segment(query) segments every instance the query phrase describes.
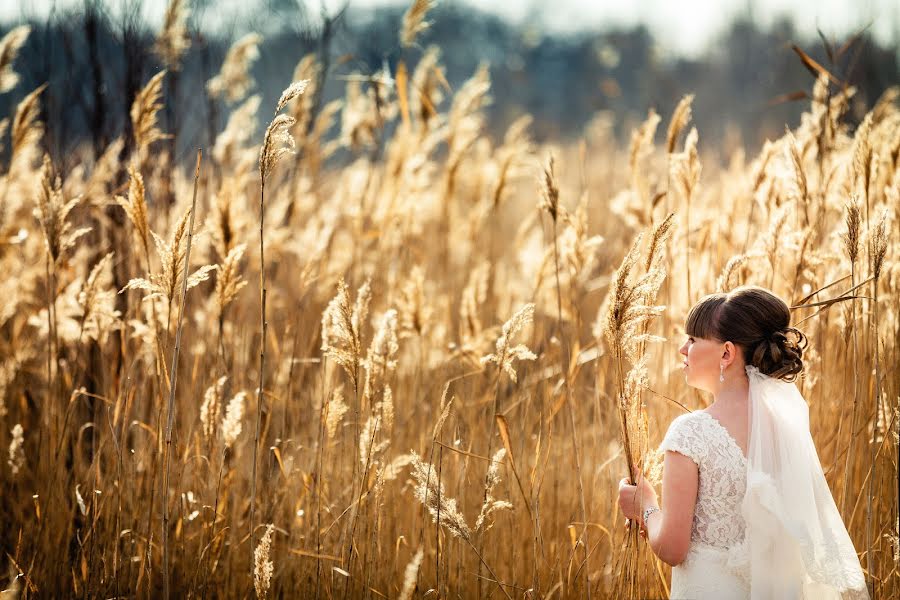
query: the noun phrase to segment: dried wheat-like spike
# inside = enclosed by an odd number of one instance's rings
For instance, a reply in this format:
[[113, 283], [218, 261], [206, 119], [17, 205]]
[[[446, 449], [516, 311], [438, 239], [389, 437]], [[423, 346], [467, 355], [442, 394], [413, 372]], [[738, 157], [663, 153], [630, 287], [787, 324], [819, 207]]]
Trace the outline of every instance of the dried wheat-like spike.
[[157, 113], [163, 105], [161, 101], [162, 89], [162, 81], [167, 71], [162, 70], [150, 79], [146, 85], [137, 94], [130, 110], [130, 115], [136, 147], [141, 155], [145, 154], [152, 143], [158, 140], [167, 139], [168, 135], [161, 132], [157, 125]]
[[258, 46], [262, 41], [262, 37], [256, 33], [249, 33], [234, 43], [229, 49], [225, 56], [219, 74], [209, 80], [206, 85], [208, 91], [212, 97], [222, 97], [230, 103], [238, 102], [246, 96], [255, 84], [250, 72], [251, 66], [259, 56]]
[[792, 133], [788, 130], [787, 135], [787, 140], [785, 144], [787, 154], [793, 168], [794, 174], [794, 180], [798, 193], [798, 199], [805, 204], [809, 201], [809, 195], [806, 175], [803, 168], [801, 155], [797, 145], [797, 141]]
[[870, 139], [870, 135], [872, 128], [872, 113], [870, 112], [865, 117], [856, 132], [854, 139], [852, 165], [854, 191], [860, 194], [863, 198], [867, 198], [872, 173], [873, 151]]
[[20, 50], [26, 41], [31, 31], [30, 25], [21, 25], [9, 31], [0, 41], [0, 94], [7, 92], [14, 88], [19, 83], [19, 75], [13, 70], [12, 65], [16, 58]]
[[180, 60], [190, 46], [190, 38], [187, 32], [187, 20], [190, 13], [187, 0], [171, 0], [166, 9], [162, 28], [154, 45], [154, 51], [168, 69], [174, 71], [180, 70]]
[[266, 597], [270, 588], [271, 580], [274, 570], [274, 564], [270, 557], [271, 551], [272, 538], [274, 530], [274, 524], [267, 524], [265, 532], [254, 551], [254, 587], [258, 599], [262, 599]]
[[845, 249], [851, 264], [855, 263], [858, 257], [860, 246], [861, 218], [858, 197], [853, 195], [846, 207], [846, 211], [845, 222], [847, 227], [847, 231], [842, 237]]
[[548, 157], [547, 163], [543, 170], [540, 180], [541, 200], [539, 204], [539, 208], [548, 212], [554, 222], [556, 222], [559, 212], [559, 187], [554, 170], [554, 158], [552, 152]]
[[674, 110], [667, 132], [666, 150], [668, 154], [673, 153], [679, 136], [681, 132], [691, 120], [691, 105], [694, 98], [694, 94], [688, 94], [683, 97]]
[[715, 288], [717, 292], [729, 292], [736, 286], [738, 282], [732, 282], [733, 275], [748, 261], [748, 256], [744, 254], [740, 254], [734, 256], [729, 259], [716, 281]]
[[402, 46], [407, 47], [412, 46], [418, 34], [426, 30], [430, 27], [431, 23], [425, 20], [426, 13], [437, 4], [434, 0], [413, 0], [413, 2], [405, 13], [403, 17], [400, 39]]
[[886, 254], [888, 245], [888, 230], [889, 212], [887, 208], [884, 208], [878, 221], [871, 239], [870, 248], [870, 260], [872, 268], [872, 274], [876, 280], [880, 277]]
[[496, 353], [489, 354], [481, 358], [481, 364], [495, 363], [501, 369], [507, 373], [513, 381], [517, 381], [517, 376], [513, 364], [513, 360], [534, 360], [538, 357], [522, 343], [515, 346], [510, 345], [511, 338], [523, 328], [532, 321], [534, 312], [534, 303], [528, 303], [518, 310], [502, 327], [502, 333], [496, 342]]

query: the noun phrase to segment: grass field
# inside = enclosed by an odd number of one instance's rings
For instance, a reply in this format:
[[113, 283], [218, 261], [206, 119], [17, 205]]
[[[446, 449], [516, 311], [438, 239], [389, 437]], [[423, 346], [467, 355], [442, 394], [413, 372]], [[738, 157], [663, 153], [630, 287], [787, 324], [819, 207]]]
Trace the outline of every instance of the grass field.
[[[445, 87], [438, 50], [413, 51], [391, 80], [350, 79], [344, 100], [314, 107], [320, 64], [304, 57], [280, 107], [264, 106], [239, 85], [251, 52], [245, 44], [207, 93], [238, 89], [229, 123], [196, 164], [172, 162], [159, 111], [171, 69], [148, 78], [131, 111], [132, 126], [95, 158], [87, 147], [64, 175], [42, 152], [41, 87], [30, 93], [0, 127], [8, 130], [0, 172], [0, 437], [3, 448], [0, 543], [13, 597], [174, 597], [433, 598], [667, 597], [668, 572], [616, 510], [617, 481], [628, 474], [627, 458], [659, 480], [659, 461], [653, 450], [673, 417], [711, 401], [683, 383], [678, 353], [687, 309], [704, 294], [749, 283], [768, 287], [790, 302], [794, 322], [811, 339], [799, 387], [810, 404], [811, 430], [829, 483], [878, 598], [899, 595], [897, 493], [900, 307], [900, 112], [894, 87], [855, 124], [851, 92], [819, 78], [801, 122], [754, 154], [722, 155], [691, 127], [690, 96], [669, 116], [651, 112], [625, 145], [616, 143], [609, 118], [600, 113], [580, 141], [549, 148], [529, 139], [529, 117], [518, 119], [499, 142], [486, 137], [483, 110], [491, 95], [489, 72], [483, 67], [458, 89]], [[0, 53], [0, 92], [14, 85], [15, 30]], [[413, 40], [424, 15], [412, 11], [400, 35]], [[168, 43], [168, 59], [177, 63], [177, 44]]]

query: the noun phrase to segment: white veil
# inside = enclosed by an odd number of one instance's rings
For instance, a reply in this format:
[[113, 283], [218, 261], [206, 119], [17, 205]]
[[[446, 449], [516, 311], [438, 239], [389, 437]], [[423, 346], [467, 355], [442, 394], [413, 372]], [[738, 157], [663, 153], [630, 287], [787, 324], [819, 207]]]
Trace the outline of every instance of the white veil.
[[749, 552], [751, 595], [752, 600], [784, 599], [869, 599], [869, 594], [857, 554], [830, 491], [809, 430], [809, 407], [795, 384], [767, 376], [753, 366], [746, 366], [749, 384], [749, 446], [747, 468], [747, 489], [742, 505], [742, 513], [746, 523], [746, 541]]

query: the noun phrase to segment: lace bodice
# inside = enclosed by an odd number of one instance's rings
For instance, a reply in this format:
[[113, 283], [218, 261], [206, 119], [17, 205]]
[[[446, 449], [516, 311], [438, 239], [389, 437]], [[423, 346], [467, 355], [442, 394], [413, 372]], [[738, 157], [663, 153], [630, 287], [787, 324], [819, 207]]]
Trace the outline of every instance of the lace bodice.
[[691, 539], [692, 545], [701, 544], [728, 549], [743, 543], [745, 528], [740, 506], [746, 489], [746, 459], [738, 445], [727, 430], [711, 415], [704, 411], [696, 411], [674, 418], [660, 446], [660, 451], [673, 450], [691, 458], [699, 466], [699, 487], [692, 527]]

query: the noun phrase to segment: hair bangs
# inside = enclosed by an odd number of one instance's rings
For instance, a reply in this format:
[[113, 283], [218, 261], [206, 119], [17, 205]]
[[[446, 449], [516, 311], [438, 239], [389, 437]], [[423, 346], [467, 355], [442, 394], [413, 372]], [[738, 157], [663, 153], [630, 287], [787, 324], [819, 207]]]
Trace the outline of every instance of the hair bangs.
[[685, 326], [685, 331], [687, 335], [697, 338], [710, 339], [718, 339], [720, 336], [720, 330], [718, 320], [719, 309], [726, 300], [725, 294], [711, 294], [700, 299], [690, 310], [687, 316]]

